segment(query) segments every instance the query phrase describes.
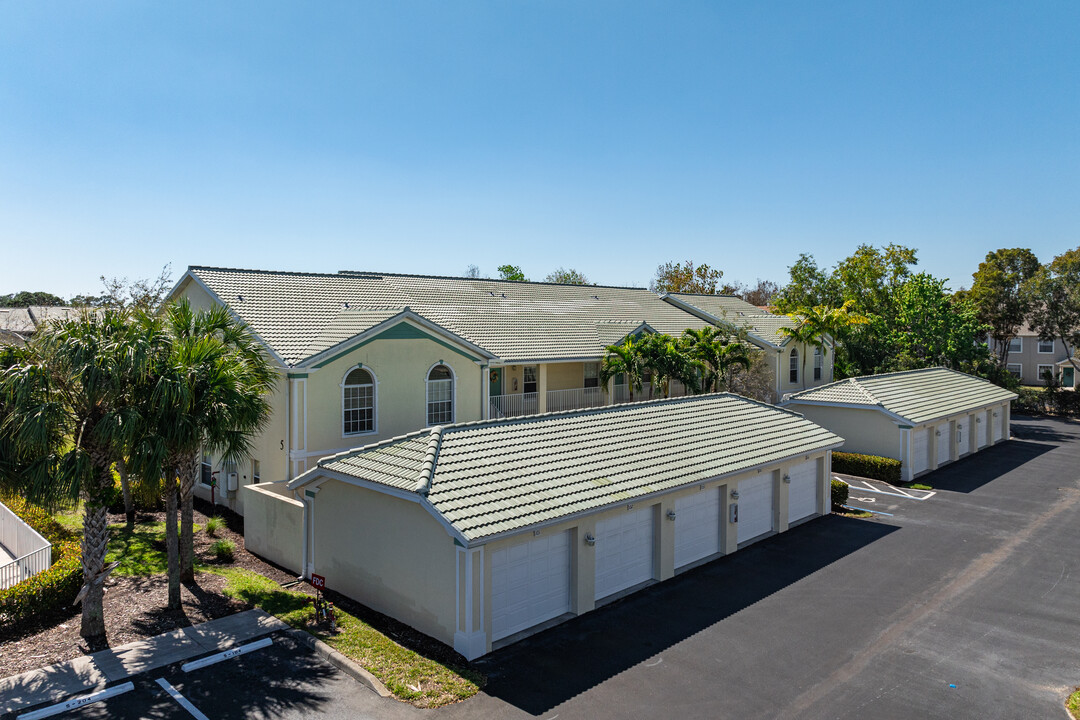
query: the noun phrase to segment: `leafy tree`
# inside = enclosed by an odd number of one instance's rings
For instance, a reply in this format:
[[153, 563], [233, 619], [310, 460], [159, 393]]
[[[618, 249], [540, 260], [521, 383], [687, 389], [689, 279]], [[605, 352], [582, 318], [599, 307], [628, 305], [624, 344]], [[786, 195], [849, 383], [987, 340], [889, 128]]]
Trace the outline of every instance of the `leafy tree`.
[[[9, 411], [0, 429], [24, 456], [39, 458], [24, 475], [22, 488], [28, 498], [50, 507], [71, 502], [80, 496], [84, 502], [82, 557], [84, 584], [77, 598], [82, 601], [81, 635], [95, 643], [104, 638], [103, 583], [114, 566], [105, 566], [108, 538], [107, 503], [113, 487], [112, 466], [141, 424], [133, 398], [148, 370], [152, 341], [138, 332], [124, 310], [109, 310], [55, 323], [42, 330], [27, 349], [27, 356], [0, 374], [0, 396]], [[59, 435], [69, 441], [65, 449], [57, 449], [53, 441]]]
[[778, 296], [781, 289], [779, 285], [772, 281], [758, 279], [756, 285], [752, 288], [742, 288], [738, 292], [734, 293], [750, 304], [761, 307], [770, 306], [773, 302], [774, 298]]
[[32, 291], [22, 291], [17, 293], [5, 295], [0, 295], [0, 307], [18, 307], [41, 306], [65, 306], [64, 300], [58, 296], [42, 291], [30, 292]]
[[476, 279], [480, 277], [480, 272], [478, 266], [474, 264], [470, 264], [466, 270], [465, 277], [469, 278]]
[[650, 283], [650, 290], [656, 293], [678, 293], [717, 294], [717, 289], [723, 274], [722, 270], [714, 269], [704, 263], [696, 266], [692, 261], [688, 260], [682, 264], [671, 262], [667, 262], [658, 266], [655, 276]]
[[670, 396], [670, 380], [679, 380], [693, 393], [698, 393], [700, 388], [699, 379], [702, 369], [702, 364], [687, 353], [677, 340], [666, 334], [651, 334], [640, 340], [639, 351], [642, 364], [652, 374], [654, 391], [658, 390], [665, 398]]
[[819, 269], [812, 255], [803, 252], [795, 264], [789, 267], [789, 283], [774, 296], [773, 301], [782, 312], [793, 312], [800, 308], [822, 305], [834, 306], [841, 304], [840, 294], [830, 273]]
[[[795, 323], [795, 328], [782, 327], [779, 332], [808, 347], [812, 346], [819, 349], [823, 357], [827, 355], [829, 340], [833, 340], [834, 348], [836, 344], [835, 339], [851, 327], [871, 323], [870, 319], [865, 316], [852, 312], [854, 301], [848, 300], [839, 307], [816, 306], [812, 308], [803, 308], [789, 315]], [[802, 352], [802, 376], [804, 389], [806, 385], [805, 365], [808, 353]]]
[[126, 277], [113, 277], [99, 276], [105, 292], [100, 295], [77, 295], [72, 298], [72, 305], [80, 307], [134, 307], [155, 310], [160, 308], [172, 286], [171, 275], [171, 264], [166, 264], [156, 278], [130, 280]]
[[1028, 249], [1012, 248], [993, 251], [989, 253], [973, 275], [973, 285], [967, 296], [974, 303], [979, 321], [990, 327], [989, 336], [995, 343], [999, 364], [1005, 367], [1010, 342], [1016, 335], [1033, 308], [1027, 283], [1038, 273], [1041, 266], [1036, 256]]
[[1041, 268], [1028, 283], [1032, 304], [1031, 325], [1043, 340], [1061, 339], [1071, 364], [1080, 373], [1080, 363], [1076, 356], [1076, 349], [1080, 347], [1080, 247], [1066, 252], [1056, 257], [1047, 265]]
[[987, 328], [978, 321], [976, 308], [970, 300], [954, 300], [945, 289], [943, 280], [937, 279], [923, 272], [913, 276], [897, 289], [894, 300], [896, 311], [893, 317], [875, 319], [871, 331], [881, 334], [885, 339], [888, 354], [881, 370], [902, 370], [936, 366], [941, 366], [962, 370], [974, 370], [988, 358], [988, 350], [980, 340], [985, 334]]
[[545, 282], [572, 285], [588, 285], [590, 284], [586, 276], [578, 270], [572, 268], [566, 269], [559, 267], [545, 278]]
[[634, 336], [629, 336], [620, 344], [608, 346], [603, 357], [599, 374], [599, 382], [606, 392], [610, 380], [618, 375], [624, 375], [629, 392], [629, 401], [634, 402], [634, 392], [643, 390], [643, 376], [646, 370], [640, 350], [640, 343], [636, 341]]
[[498, 271], [502, 280], [513, 281], [528, 281], [521, 268], [518, 266], [507, 264], [498, 267]]

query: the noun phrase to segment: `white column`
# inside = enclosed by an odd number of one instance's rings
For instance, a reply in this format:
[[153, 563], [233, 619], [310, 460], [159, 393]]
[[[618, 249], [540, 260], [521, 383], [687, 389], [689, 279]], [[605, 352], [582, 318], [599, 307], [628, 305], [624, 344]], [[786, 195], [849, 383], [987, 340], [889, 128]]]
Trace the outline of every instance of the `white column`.
[[537, 375], [538, 413], [543, 413], [547, 412], [547, 391], [548, 383], [547, 381], [548, 367], [547, 363], [538, 365]]

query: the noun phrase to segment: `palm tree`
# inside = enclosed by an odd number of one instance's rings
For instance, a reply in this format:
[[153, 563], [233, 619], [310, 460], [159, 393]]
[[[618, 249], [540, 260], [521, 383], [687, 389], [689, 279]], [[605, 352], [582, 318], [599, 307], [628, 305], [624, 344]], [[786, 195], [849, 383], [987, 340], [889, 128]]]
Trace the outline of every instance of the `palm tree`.
[[[847, 300], [840, 308], [832, 308], [823, 305], [810, 308], [801, 308], [787, 315], [794, 321], [794, 327], [780, 327], [779, 332], [805, 348], [814, 347], [819, 348], [823, 356], [827, 353], [827, 338], [834, 337], [848, 327], [868, 323], [870, 318], [851, 312], [855, 301]], [[806, 388], [805, 366], [807, 353], [803, 351], [801, 372], [803, 389]]]
[[[105, 566], [109, 532], [106, 504], [113, 488], [112, 466], [141, 424], [133, 398], [146, 377], [152, 352], [152, 340], [139, 334], [124, 311], [106, 309], [52, 325], [42, 330], [28, 347], [26, 356], [0, 374], [0, 396], [8, 410], [0, 432], [8, 435], [21, 454], [38, 458], [23, 477], [23, 490], [29, 498], [50, 507], [69, 504], [81, 497], [85, 505], [82, 544], [83, 586], [76, 600], [82, 602], [81, 635], [94, 645], [104, 639], [103, 584], [115, 564]], [[59, 436], [68, 441], [65, 449], [58, 449], [53, 441]]]
[[610, 380], [620, 374], [624, 375], [629, 391], [629, 401], [634, 402], [634, 391], [643, 389], [642, 376], [645, 370], [640, 352], [640, 343], [636, 343], [633, 336], [628, 336], [623, 343], [606, 347], [599, 374], [599, 382], [606, 392]]
[[748, 369], [751, 363], [751, 351], [739, 335], [733, 338], [727, 330], [713, 326], [707, 326], [700, 329], [686, 329], [682, 337], [683, 344], [690, 356], [699, 362], [702, 368], [701, 390], [719, 391], [722, 384], [727, 385], [725, 378], [729, 371], [738, 366]]
[[651, 372], [654, 379], [654, 388], [660, 388], [665, 398], [670, 395], [670, 381], [674, 379], [683, 382], [691, 392], [696, 393], [700, 388], [699, 379], [705, 365], [686, 352], [674, 338], [665, 334], [653, 334], [644, 339], [640, 345], [640, 353], [644, 366]]

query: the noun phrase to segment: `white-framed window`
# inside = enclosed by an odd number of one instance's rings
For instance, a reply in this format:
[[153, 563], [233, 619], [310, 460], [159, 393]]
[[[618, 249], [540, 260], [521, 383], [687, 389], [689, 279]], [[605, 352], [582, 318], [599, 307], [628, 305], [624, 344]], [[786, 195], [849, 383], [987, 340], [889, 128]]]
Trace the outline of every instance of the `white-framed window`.
[[207, 487], [211, 486], [212, 480], [212, 461], [209, 454], [204, 454], [202, 459], [200, 477], [200, 483]]
[[1057, 374], [1055, 366], [1050, 364], [1039, 364], [1037, 367], [1037, 380], [1041, 382], [1045, 383], [1045, 379], [1044, 375], [1046, 372], [1050, 372], [1052, 377], [1056, 377]]
[[1054, 351], [1054, 346], [1055, 344], [1053, 339], [1047, 340], [1040, 340], [1038, 342], [1037, 352], [1040, 354], [1052, 354]]
[[815, 346], [814, 351], [814, 357], [813, 380], [819, 380], [823, 378], [824, 354], [822, 348]]
[[427, 425], [437, 425], [450, 423], [454, 422], [454, 376], [452, 371], [447, 365], [437, 364], [429, 370], [426, 381], [427, 413]]
[[799, 381], [799, 357], [797, 348], [792, 348], [789, 357], [789, 382], [794, 383]]
[[1022, 364], [1018, 363], [1007, 363], [1007, 371], [1014, 376], [1018, 378], [1022, 378]]
[[260, 463], [258, 460], [252, 459], [252, 484], [257, 484], [261, 482], [261, 472]]
[[599, 379], [600, 363], [594, 362], [586, 362], [584, 365], [584, 373], [583, 388], [594, 388], [599, 387]]
[[1021, 337], [1013, 337], [1010, 342], [1008, 352], [1011, 353], [1018, 353], [1022, 352], [1023, 348], [1023, 341]]
[[533, 366], [527, 365], [523, 367], [523, 393], [538, 393], [538, 366]]
[[376, 387], [374, 375], [368, 369], [358, 366], [348, 372], [342, 382], [342, 428], [343, 436], [348, 436], [375, 432], [375, 395]]

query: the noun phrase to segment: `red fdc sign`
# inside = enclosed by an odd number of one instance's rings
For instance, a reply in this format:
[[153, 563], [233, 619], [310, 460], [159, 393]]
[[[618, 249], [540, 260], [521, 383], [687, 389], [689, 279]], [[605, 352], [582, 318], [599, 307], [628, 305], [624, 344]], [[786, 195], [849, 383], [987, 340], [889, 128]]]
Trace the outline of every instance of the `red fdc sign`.
[[310, 582], [311, 586], [319, 590], [325, 590], [325, 577], [317, 574], [312, 573], [310, 577]]

